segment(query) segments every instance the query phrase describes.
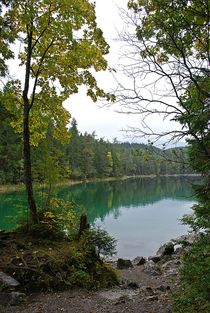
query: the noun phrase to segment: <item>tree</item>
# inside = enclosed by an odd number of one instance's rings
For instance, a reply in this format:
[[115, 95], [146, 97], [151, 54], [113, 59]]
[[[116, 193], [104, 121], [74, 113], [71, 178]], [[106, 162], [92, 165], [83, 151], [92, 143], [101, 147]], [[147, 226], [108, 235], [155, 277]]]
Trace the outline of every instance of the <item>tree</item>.
[[[209, 68], [210, 60], [210, 2], [205, 0], [192, 0], [188, 1], [182, 0], [169, 1], [137, 0], [129, 0], [128, 7], [130, 12], [125, 17], [131, 32], [122, 35], [122, 39], [126, 42], [131, 62], [125, 65], [123, 69], [125, 74], [132, 80], [133, 85], [126, 87], [121, 84], [116, 95], [124, 107], [126, 112], [143, 115], [143, 129], [135, 128], [131, 129], [139, 136], [149, 136], [156, 140], [163, 136], [171, 136], [169, 140], [177, 140], [185, 137], [190, 146], [190, 164], [193, 169], [207, 178], [205, 203], [209, 202], [210, 170], [210, 121], [210, 72]], [[153, 118], [157, 115], [162, 115], [163, 119], [169, 119], [179, 123], [181, 128], [160, 133], [153, 130], [151, 119], [149, 126], [146, 120], [151, 114]], [[207, 210], [203, 208], [203, 213], [198, 209], [200, 216]]]
[[69, 165], [69, 168], [71, 173], [71, 177], [77, 179], [77, 178], [81, 178], [81, 171], [80, 167], [81, 159], [81, 139], [77, 126], [77, 121], [73, 118], [71, 122], [71, 124], [69, 130], [71, 138], [67, 146], [67, 148], [66, 152]]
[[[204, 278], [209, 277], [210, 273], [208, 252], [210, 243], [210, 116], [210, 2], [206, 0], [130, 0], [127, 5], [131, 13], [125, 17], [132, 33], [126, 33], [121, 37], [127, 44], [131, 63], [125, 65], [123, 69], [126, 74], [132, 81], [132, 85], [126, 87], [121, 84], [117, 94], [118, 99], [125, 107], [125, 112], [136, 113], [143, 115], [143, 129], [132, 128], [132, 130], [141, 136], [151, 136], [154, 141], [163, 136], [170, 136], [169, 140], [177, 140], [185, 137], [190, 147], [190, 165], [195, 171], [202, 174], [205, 178], [203, 185], [197, 186], [196, 191], [199, 203], [194, 206], [194, 215], [183, 219], [195, 230], [201, 232], [199, 238], [186, 253], [182, 270], [182, 277], [183, 288], [176, 302], [175, 312], [209, 312], [210, 304], [208, 295], [210, 288], [209, 281]], [[153, 130], [152, 118], [149, 125], [146, 120], [151, 114], [153, 119], [157, 114], [180, 123], [181, 128], [160, 133]]]
[[[160, 136], [169, 136], [169, 140], [173, 139], [177, 140], [184, 137], [193, 138], [198, 142], [202, 150], [205, 150], [202, 141], [202, 136], [194, 126], [193, 120], [197, 119], [197, 124], [199, 124], [198, 114], [200, 114], [202, 119], [208, 113], [209, 109], [208, 101], [209, 97], [210, 56], [209, 47], [210, 42], [209, 33], [210, 6], [209, 1], [203, 0], [177, 0], [173, 1], [165, 0], [130, 0], [128, 3], [128, 13], [124, 13], [124, 19], [127, 24], [126, 28], [128, 31], [122, 34], [121, 38], [125, 44], [125, 52], [131, 61], [125, 64], [122, 69], [127, 78], [126, 85], [120, 84], [115, 97], [121, 102], [124, 112], [137, 114], [141, 115], [143, 122], [143, 128], [130, 128], [139, 136], [150, 136], [154, 141], [160, 138]], [[183, 127], [179, 130], [166, 131], [161, 133], [153, 129], [153, 124], [154, 116], [160, 115], [165, 119], [175, 120], [181, 123]], [[195, 96], [197, 100], [197, 104], [195, 106]], [[152, 116], [148, 124], [147, 119]]]
[[[205, 0], [178, 0], [174, 1], [130, 0], [128, 6], [130, 12], [126, 16], [129, 32], [123, 34], [122, 38], [127, 44], [127, 49], [132, 63], [124, 65], [124, 71], [133, 82], [132, 88], [119, 85], [118, 97], [127, 112], [142, 114], [144, 121], [144, 129], [133, 129], [134, 132], [140, 132], [140, 136], [152, 136], [154, 140], [158, 139], [162, 136], [172, 135], [172, 139], [179, 139], [185, 137], [189, 143], [193, 145], [194, 152], [191, 156], [191, 162], [195, 169], [210, 177], [209, 121], [210, 117], [210, 72], [209, 68], [210, 60], [210, 38], [209, 34], [210, 16], [210, 2]], [[145, 120], [148, 116], [157, 114], [181, 124], [182, 128], [178, 130], [167, 131], [163, 133], [154, 132], [151, 125], [147, 125]], [[195, 164], [199, 154], [199, 166]], [[201, 166], [200, 159], [204, 160]]]
[[94, 134], [89, 134], [85, 132], [84, 135], [80, 135], [81, 150], [80, 153], [80, 168], [82, 173], [82, 177], [83, 179], [90, 178], [95, 176], [96, 172], [94, 164], [94, 140], [95, 142]]
[[95, 5], [87, 0], [65, 0], [61, 1], [53, 0], [31, 0], [23, 1], [17, 0], [11, 2], [9, 6], [4, 6], [4, 1], [1, 2], [5, 9], [1, 11], [1, 25], [5, 21], [7, 28], [5, 28], [6, 48], [10, 53], [6, 55], [2, 53], [2, 60], [12, 58], [10, 43], [14, 42], [22, 48], [18, 56], [19, 61], [24, 68], [22, 72], [24, 76], [23, 89], [19, 83], [19, 93], [14, 93], [13, 88], [10, 88], [9, 95], [13, 94], [13, 99], [17, 99], [14, 104], [10, 101], [9, 105], [11, 110], [18, 107], [18, 112], [22, 114], [22, 121], [18, 121], [15, 126], [23, 132], [25, 182], [28, 198], [28, 202], [33, 223], [38, 223], [37, 211], [33, 191], [31, 167], [31, 145], [36, 144], [44, 136], [50, 122], [54, 124], [54, 136], [58, 138], [67, 139], [67, 126], [70, 116], [61, 104], [72, 94], [78, 92], [78, 87], [83, 84], [87, 86], [87, 93], [95, 102], [98, 97], [110, 96], [105, 94], [103, 90], [99, 88], [90, 68], [98, 71], [107, 69], [107, 63], [103, 56], [108, 53], [108, 46], [103, 37], [102, 31], [96, 26]]

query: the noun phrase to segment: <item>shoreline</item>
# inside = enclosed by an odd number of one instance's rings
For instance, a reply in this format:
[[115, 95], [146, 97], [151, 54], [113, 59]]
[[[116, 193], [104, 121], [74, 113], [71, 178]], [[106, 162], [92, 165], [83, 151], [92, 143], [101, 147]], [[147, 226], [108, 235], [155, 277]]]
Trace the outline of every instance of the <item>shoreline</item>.
[[[79, 184], [88, 183], [106, 182], [111, 181], [115, 181], [119, 180], [122, 181], [134, 178], [149, 178], [168, 177], [202, 177], [201, 174], [195, 174], [191, 173], [193, 174], [173, 174], [157, 175], [153, 174], [149, 175], [137, 175], [129, 176], [115, 177], [99, 178], [95, 178], [83, 180], [65, 180], [61, 182], [56, 184], [55, 186], [71, 186]], [[0, 194], [15, 192], [21, 191], [25, 191], [25, 187], [23, 182], [19, 184], [0, 184]], [[35, 189], [42, 188], [46, 185], [44, 184], [40, 184], [36, 182], [35, 181], [34, 186]]]

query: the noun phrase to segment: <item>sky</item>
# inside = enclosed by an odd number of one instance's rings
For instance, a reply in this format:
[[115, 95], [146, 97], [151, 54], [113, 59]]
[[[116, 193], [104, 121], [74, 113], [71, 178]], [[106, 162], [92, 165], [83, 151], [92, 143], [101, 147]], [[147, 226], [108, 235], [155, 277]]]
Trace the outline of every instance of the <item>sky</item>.
[[[103, 138], [112, 141], [115, 137], [120, 141], [128, 140], [122, 131], [122, 129], [126, 129], [129, 124], [133, 124], [132, 119], [127, 116], [115, 112], [115, 106], [105, 106], [103, 102], [93, 103], [90, 98], [85, 95], [85, 88], [81, 88], [79, 93], [70, 97], [66, 102], [65, 106], [69, 111], [73, 117], [77, 120], [79, 131], [91, 133], [95, 131], [98, 138]], [[116, 68], [119, 61], [120, 49], [119, 41], [117, 43], [118, 32], [123, 28], [123, 24], [119, 15], [119, 8], [124, 8], [126, 10], [127, 0], [96, 0], [96, 8], [97, 24], [102, 30], [105, 38], [110, 47], [110, 53], [106, 58], [110, 67]], [[98, 73], [97, 78], [99, 84], [104, 90], [109, 91], [113, 88], [115, 81], [111, 73], [107, 72]]]

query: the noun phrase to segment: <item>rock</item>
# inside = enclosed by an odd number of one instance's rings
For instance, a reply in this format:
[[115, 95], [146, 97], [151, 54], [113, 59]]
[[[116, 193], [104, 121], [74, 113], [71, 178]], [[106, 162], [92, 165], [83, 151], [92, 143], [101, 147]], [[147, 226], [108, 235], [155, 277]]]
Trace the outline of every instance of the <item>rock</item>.
[[189, 234], [180, 236], [175, 239], [173, 239], [173, 242], [180, 244], [194, 244], [192, 243], [196, 240], [197, 236], [195, 233], [191, 233]]
[[174, 244], [171, 242], [169, 242], [165, 244], [160, 247], [156, 253], [156, 257], [157, 256], [161, 258], [164, 256], [168, 256], [173, 254], [174, 252]]
[[14, 288], [20, 285], [20, 283], [12, 277], [8, 275], [1, 271], [0, 272], [0, 282], [6, 286], [10, 288]]
[[26, 301], [26, 295], [24, 293], [18, 292], [12, 291], [14, 292], [8, 293], [10, 292], [1, 292], [0, 295], [0, 303], [4, 305], [9, 305], [13, 306], [17, 305]]
[[139, 266], [145, 264], [147, 262], [146, 258], [145, 258], [141, 256], [137, 256], [132, 262], [133, 264]]
[[155, 263], [151, 260], [147, 261], [144, 265], [144, 271], [152, 275], [158, 275], [159, 273], [159, 272]]
[[184, 249], [183, 248], [179, 246], [179, 247], [176, 248], [174, 253], [177, 255], [179, 255], [183, 253]]
[[117, 260], [117, 268], [120, 269], [126, 269], [132, 267], [133, 267], [132, 262], [129, 260], [127, 260], [120, 258]]
[[158, 256], [150, 256], [148, 259], [149, 260], [151, 260], [155, 263], [157, 263], [162, 259]]

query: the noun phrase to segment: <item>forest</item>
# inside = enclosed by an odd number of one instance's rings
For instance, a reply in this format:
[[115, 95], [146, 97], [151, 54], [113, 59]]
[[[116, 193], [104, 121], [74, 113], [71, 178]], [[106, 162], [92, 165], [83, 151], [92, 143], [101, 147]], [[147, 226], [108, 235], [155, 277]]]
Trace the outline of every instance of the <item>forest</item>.
[[[39, 183], [46, 183], [49, 179], [50, 174], [54, 179], [54, 183], [70, 180], [82, 180], [100, 178], [131, 176], [146, 175], [172, 175], [193, 174], [193, 170], [189, 167], [189, 163], [187, 153], [187, 147], [180, 148], [162, 149], [148, 145], [128, 142], [122, 143], [118, 142], [116, 138], [112, 143], [101, 138], [97, 139], [96, 133], [90, 134], [86, 133], [82, 134], [79, 133], [76, 120], [73, 118], [69, 130], [69, 142], [63, 144], [59, 141], [53, 138], [53, 124], [48, 128], [47, 135], [37, 146], [32, 148], [32, 161], [33, 181]], [[9, 123], [9, 119], [8, 112], [0, 107], [0, 116], [3, 121], [0, 126], [0, 162], [1, 166], [0, 171], [0, 184], [15, 184], [24, 182], [23, 157], [21, 137], [14, 130]]]

